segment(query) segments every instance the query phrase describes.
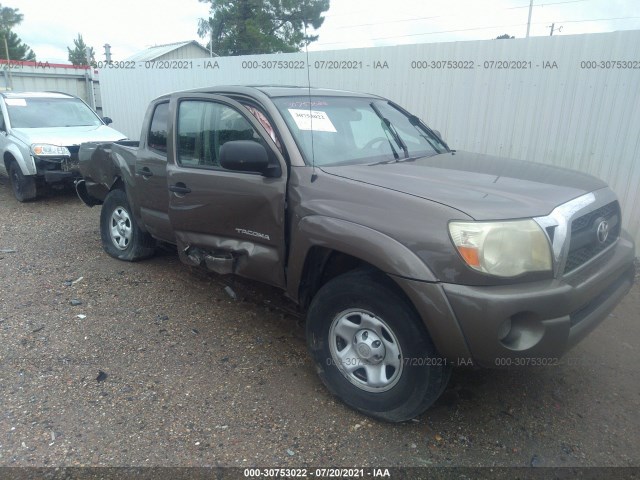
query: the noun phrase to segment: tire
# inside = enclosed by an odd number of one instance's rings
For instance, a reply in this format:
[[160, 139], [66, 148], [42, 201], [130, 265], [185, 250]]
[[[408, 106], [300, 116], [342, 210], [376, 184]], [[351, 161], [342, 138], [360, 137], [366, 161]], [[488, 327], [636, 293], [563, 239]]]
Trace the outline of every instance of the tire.
[[155, 253], [155, 240], [147, 233], [141, 230], [137, 224], [130, 207], [126, 193], [119, 188], [110, 192], [105, 199], [101, 210], [100, 221], [101, 239], [104, 250], [112, 257], [126, 261], [135, 261], [150, 257]]
[[345, 403], [367, 415], [392, 422], [400, 422], [410, 420], [423, 412], [436, 401], [447, 385], [452, 369], [438, 354], [419, 316], [405, 298], [397, 292], [389, 278], [378, 272], [357, 270], [334, 278], [322, 287], [315, 296], [309, 308], [307, 319], [307, 343], [321, 379], [328, 389]]
[[22, 172], [17, 162], [15, 160], [10, 163], [9, 170], [9, 175], [14, 195], [19, 202], [27, 202], [35, 199], [37, 195], [36, 184], [36, 179], [32, 176], [25, 176]]

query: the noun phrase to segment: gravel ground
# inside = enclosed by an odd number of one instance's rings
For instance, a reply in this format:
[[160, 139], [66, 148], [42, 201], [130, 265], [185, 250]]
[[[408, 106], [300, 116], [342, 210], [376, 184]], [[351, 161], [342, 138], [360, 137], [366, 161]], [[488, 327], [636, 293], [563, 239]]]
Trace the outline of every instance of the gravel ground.
[[[510, 371], [455, 370], [450, 386], [438, 403], [415, 421], [397, 426], [366, 418], [334, 399], [321, 384], [306, 353], [302, 320], [279, 291], [250, 282], [203, 274], [181, 265], [175, 253], [167, 249], [151, 260], [133, 264], [113, 260], [102, 251], [98, 230], [99, 208], [85, 208], [71, 192], [54, 192], [36, 202], [20, 205], [12, 198], [7, 178], [0, 177], [0, 249], [15, 249], [0, 254], [1, 303], [0, 312], [0, 466], [390, 466], [640, 466], [640, 390], [637, 366], [640, 362], [640, 289], [637, 284], [619, 307], [598, 329], [567, 355], [562, 365]], [[239, 299], [233, 301], [223, 288], [231, 284]]]

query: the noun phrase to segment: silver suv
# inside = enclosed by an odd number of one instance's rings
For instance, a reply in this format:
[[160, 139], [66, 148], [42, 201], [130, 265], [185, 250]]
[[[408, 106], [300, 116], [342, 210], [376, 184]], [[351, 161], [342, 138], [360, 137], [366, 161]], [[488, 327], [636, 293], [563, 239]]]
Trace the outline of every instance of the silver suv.
[[9, 175], [15, 198], [21, 202], [32, 200], [37, 196], [38, 188], [48, 184], [70, 182], [79, 177], [77, 167], [79, 145], [84, 142], [110, 142], [124, 139], [125, 135], [107, 126], [112, 121], [107, 117], [101, 118], [79, 98], [68, 94], [55, 92], [0, 92], [0, 151], [2, 158], [0, 165], [0, 172]]

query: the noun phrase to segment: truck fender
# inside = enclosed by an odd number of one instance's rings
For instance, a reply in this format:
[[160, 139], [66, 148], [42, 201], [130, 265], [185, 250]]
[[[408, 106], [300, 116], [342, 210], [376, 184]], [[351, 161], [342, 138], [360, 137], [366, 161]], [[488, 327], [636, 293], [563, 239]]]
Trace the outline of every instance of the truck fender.
[[109, 191], [115, 188], [117, 183], [121, 183], [128, 198], [130, 204], [131, 212], [142, 231], [147, 231], [143, 222], [138, 194], [135, 183], [135, 165], [130, 165], [122, 155], [112, 150], [109, 155], [113, 168], [111, 182], [109, 185]]
[[127, 189], [134, 187], [134, 174], [124, 158], [119, 153], [111, 151], [109, 156], [113, 162], [114, 168], [114, 173], [110, 187], [111, 189], [119, 179], [123, 181]]
[[311, 215], [300, 220], [292, 238], [292, 245], [288, 265], [287, 293], [290, 298], [298, 299], [300, 282], [302, 278], [305, 260], [310, 249], [315, 246], [325, 247], [357, 258], [373, 266], [386, 273], [400, 277], [429, 282], [437, 282], [435, 275], [416, 254], [399, 242], [385, 234], [365, 226], [348, 221], [319, 215]]
[[36, 175], [37, 173], [35, 163], [31, 155], [27, 154], [26, 159], [23, 152], [17, 145], [13, 144], [9, 144], [6, 149], [3, 156], [4, 161], [8, 171], [8, 161], [9, 156], [13, 157], [19, 166], [24, 176], [31, 175]]

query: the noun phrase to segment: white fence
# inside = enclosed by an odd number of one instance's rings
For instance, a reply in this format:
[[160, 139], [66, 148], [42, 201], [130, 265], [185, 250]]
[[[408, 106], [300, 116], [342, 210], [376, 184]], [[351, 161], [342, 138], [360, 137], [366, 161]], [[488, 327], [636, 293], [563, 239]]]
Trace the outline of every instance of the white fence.
[[346, 89], [380, 94], [406, 107], [442, 133], [452, 148], [540, 162], [577, 169], [597, 176], [608, 182], [619, 196], [624, 213], [624, 224], [640, 246], [640, 30], [598, 34], [414, 45], [316, 52], [304, 53], [198, 59], [194, 61], [124, 64], [100, 71], [104, 114], [114, 118], [114, 127], [137, 140], [147, 104], [152, 98], [170, 91], [224, 84], [266, 84], [307, 85]]
[[8, 62], [2, 58], [0, 62], [0, 91], [59, 91], [78, 96], [99, 112], [101, 107], [99, 96], [94, 91], [98, 85], [97, 76], [92, 70], [85, 67], [75, 67], [70, 65], [52, 64], [46, 62], [24, 61], [14, 61]]

